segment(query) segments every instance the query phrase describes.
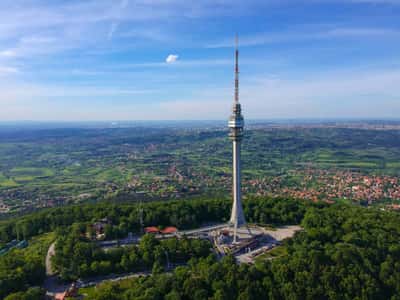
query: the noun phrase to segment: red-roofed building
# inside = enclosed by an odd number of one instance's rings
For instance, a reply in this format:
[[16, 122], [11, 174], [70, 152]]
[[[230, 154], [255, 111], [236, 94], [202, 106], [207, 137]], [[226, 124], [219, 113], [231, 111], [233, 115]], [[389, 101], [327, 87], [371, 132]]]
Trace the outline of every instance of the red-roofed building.
[[168, 227], [167, 227], [159, 232], [163, 233], [161, 234], [172, 234], [177, 232], [179, 230], [176, 227], [170, 226]]
[[67, 291], [61, 293], [57, 293], [54, 295], [54, 299], [57, 300], [65, 300], [67, 296]]
[[148, 233], [155, 234], [159, 233], [159, 229], [156, 227], [152, 226], [150, 227], [146, 227], [145, 229], [145, 233]]

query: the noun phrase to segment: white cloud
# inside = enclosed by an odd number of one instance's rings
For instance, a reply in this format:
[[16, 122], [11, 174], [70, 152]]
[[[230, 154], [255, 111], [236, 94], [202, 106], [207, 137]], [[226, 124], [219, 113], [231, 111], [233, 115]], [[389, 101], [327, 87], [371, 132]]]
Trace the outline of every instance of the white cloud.
[[175, 54], [172, 54], [168, 55], [166, 59], [166, 63], [171, 64], [171, 63], [175, 63], [178, 59], [179, 56]]
[[14, 57], [16, 56], [16, 52], [13, 50], [2, 50], [4, 51], [0, 51], [0, 57]]

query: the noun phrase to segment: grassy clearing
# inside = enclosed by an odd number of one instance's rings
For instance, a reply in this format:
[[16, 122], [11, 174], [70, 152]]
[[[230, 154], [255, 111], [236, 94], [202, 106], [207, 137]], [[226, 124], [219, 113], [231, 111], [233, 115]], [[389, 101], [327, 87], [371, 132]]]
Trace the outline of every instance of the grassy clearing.
[[373, 162], [361, 161], [357, 161], [351, 160], [353, 161], [333, 160], [320, 160], [316, 163], [322, 168], [328, 168], [333, 167], [337, 168], [341, 168], [368, 169], [375, 169], [379, 167], [377, 163]]
[[51, 243], [55, 240], [56, 236], [55, 232], [51, 232], [49, 233], [43, 234], [32, 238], [29, 242], [29, 246], [23, 251], [26, 251], [34, 253], [38, 253], [43, 256], [44, 260], [47, 253], [49, 247]]
[[18, 183], [24, 183], [33, 181], [37, 179], [48, 178], [54, 176], [54, 171], [48, 168], [23, 167], [16, 167], [12, 169], [11, 168], [10, 173], [13, 181], [17, 182]]
[[346, 162], [338, 164], [342, 167], [357, 168], [377, 168], [378, 166], [377, 164], [373, 162], [361, 161], [353, 161], [351, 162]]
[[0, 172], [0, 188], [9, 188], [18, 186], [18, 185], [13, 179], [9, 178], [7, 178], [4, 174]]
[[82, 288], [79, 289], [79, 295], [83, 296], [85, 298], [89, 298], [89, 299], [93, 297], [95, 291], [95, 287], [93, 285], [92, 287], [88, 287]]
[[4, 255], [12, 255], [16, 251], [21, 252], [25, 255], [32, 256], [34, 256], [38, 255], [43, 258], [43, 264], [45, 263], [45, 259], [48, 249], [50, 245], [55, 239], [56, 236], [54, 232], [49, 232], [51, 233], [48, 233], [33, 237], [33, 238], [28, 241], [28, 247], [21, 249], [14, 249]]
[[277, 246], [271, 250], [261, 255], [256, 258], [256, 261], [260, 261], [268, 259], [272, 259], [287, 255], [287, 250], [285, 246]]
[[400, 162], [387, 162], [386, 165], [387, 168], [398, 169], [400, 169]]
[[17, 176], [23, 176], [42, 177], [50, 177], [54, 175], [54, 173], [51, 169], [47, 168], [24, 167], [23, 167], [16, 167], [10, 170], [10, 171], [12, 175]]

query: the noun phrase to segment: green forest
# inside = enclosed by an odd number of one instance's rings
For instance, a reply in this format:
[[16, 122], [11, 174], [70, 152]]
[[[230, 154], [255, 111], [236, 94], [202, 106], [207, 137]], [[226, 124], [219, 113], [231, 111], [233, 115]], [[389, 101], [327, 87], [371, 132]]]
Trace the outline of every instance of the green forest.
[[[333, 299], [400, 299], [400, 245], [400, 217], [398, 213], [372, 208], [365, 208], [342, 204], [327, 205], [289, 199], [253, 198], [244, 202], [246, 216], [249, 222], [272, 226], [286, 224], [301, 224], [304, 230], [296, 234], [294, 238], [284, 241], [282, 255], [274, 259], [258, 259], [254, 265], [237, 265], [233, 257], [227, 256], [220, 260], [211, 253], [207, 242], [170, 239], [159, 242], [148, 236], [138, 245], [113, 252], [105, 253], [88, 243], [81, 234], [88, 223], [104, 217], [110, 218], [115, 229], [136, 231], [140, 229], [137, 219], [137, 204], [115, 204], [79, 205], [45, 210], [13, 220], [1, 221], [0, 226], [2, 242], [6, 242], [20, 235], [29, 240], [29, 247], [21, 250], [15, 249], [0, 258], [0, 297], [10, 299], [41, 299], [42, 290], [36, 288], [44, 279], [44, 251], [54, 237], [61, 241], [57, 247], [64, 254], [54, 258], [58, 269], [65, 278], [75, 278], [121, 271], [150, 270], [153, 275], [114, 283], [105, 283], [86, 292], [88, 299]], [[153, 202], [143, 204], [145, 225], [174, 225], [180, 228], [193, 228], [205, 223], [223, 221], [229, 214], [230, 201], [226, 199], [200, 199], [187, 201]], [[170, 254], [171, 263], [188, 261], [188, 265], [179, 266], [172, 272], [165, 273], [165, 250]], [[41, 237], [41, 248], [34, 241]]]
[[[48, 247], [50, 243], [48, 235], [53, 233], [57, 241], [57, 247], [60, 253], [55, 258], [55, 264], [63, 279], [75, 279], [81, 276], [87, 276], [105, 274], [109, 272], [119, 272], [139, 270], [147, 268], [156, 268], [165, 260], [159, 252], [167, 250], [170, 255], [171, 262], [179, 263], [193, 257], [199, 257], [209, 255], [210, 246], [202, 241], [172, 240], [163, 241], [160, 245], [149, 237], [143, 240], [144, 245], [106, 253], [100, 250], [93, 244], [88, 242], [81, 234], [88, 224], [106, 217], [113, 223], [112, 237], [126, 235], [130, 232], [140, 232], [140, 225], [138, 215], [139, 204], [108, 204], [104, 203], [70, 206], [48, 209], [18, 218], [0, 222], [0, 235], [2, 245], [16, 238], [29, 240], [31, 244], [27, 249], [15, 249], [0, 258], [0, 297], [43, 283], [45, 276], [44, 259]], [[195, 228], [203, 224], [208, 223], [225, 221], [229, 215], [230, 205], [230, 199], [198, 199], [185, 201], [151, 202], [142, 205], [145, 226], [157, 225], [162, 226], [174, 225], [181, 229]], [[286, 224], [298, 224], [301, 220], [308, 205], [298, 201], [286, 199], [255, 198], [246, 202], [245, 209], [249, 221], [263, 223]], [[45, 239], [40, 243], [33, 242], [39, 237]], [[37, 244], [42, 246], [38, 249]]]
[[241, 299], [377, 299], [400, 299], [400, 248], [399, 244], [400, 232], [399, 226], [400, 218], [398, 214], [338, 205], [330, 207], [320, 208], [310, 208], [306, 213], [302, 222], [305, 230], [297, 235], [294, 239], [286, 241], [287, 254], [276, 259], [259, 261], [254, 265], [237, 265], [233, 257], [227, 256], [218, 262], [213, 256], [191, 260], [189, 266], [177, 268], [172, 274], [158, 274], [148, 277], [130, 280], [120, 283], [106, 283], [88, 293], [88, 299], [104, 300], [135, 299], [171, 299]]

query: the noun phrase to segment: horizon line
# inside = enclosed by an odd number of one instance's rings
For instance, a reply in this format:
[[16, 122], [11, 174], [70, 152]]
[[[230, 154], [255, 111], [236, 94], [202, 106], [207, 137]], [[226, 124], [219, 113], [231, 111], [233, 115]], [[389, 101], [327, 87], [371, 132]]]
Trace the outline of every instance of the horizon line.
[[[124, 119], [88, 120], [51, 120], [45, 119], [43, 120], [0, 120], [0, 124], [13, 123], [123, 123], [146, 122], [226, 122], [226, 119], [148, 119], [128, 120]], [[268, 121], [305, 121], [309, 120], [316, 121], [400, 121], [400, 116], [399, 118], [389, 117], [274, 117], [270, 118], [250, 118], [246, 120], [251, 122]]]

